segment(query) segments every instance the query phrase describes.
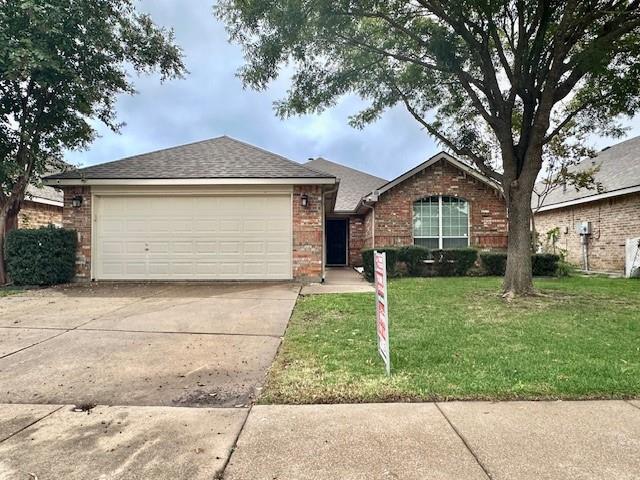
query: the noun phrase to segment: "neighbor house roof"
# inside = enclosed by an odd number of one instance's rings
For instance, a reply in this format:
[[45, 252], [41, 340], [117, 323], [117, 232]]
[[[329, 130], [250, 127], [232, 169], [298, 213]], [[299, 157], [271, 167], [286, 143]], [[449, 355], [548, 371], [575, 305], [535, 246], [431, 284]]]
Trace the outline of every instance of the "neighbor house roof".
[[134, 156], [115, 161], [53, 175], [46, 178], [48, 184], [63, 184], [69, 181], [82, 181], [92, 183], [106, 183], [127, 180], [193, 180], [216, 179], [296, 179], [319, 180], [312, 183], [335, 183], [335, 178], [331, 175], [317, 171], [281, 156], [226, 136], [211, 139]]
[[30, 184], [26, 189], [25, 200], [40, 203], [63, 207], [63, 198], [64, 196], [62, 191], [53, 187], [44, 185], [39, 187]]
[[320, 157], [306, 163], [305, 166], [311, 167], [315, 170], [321, 171], [338, 178], [340, 183], [335, 204], [334, 211], [339, 212], [352, 212], [356, 210], [362, 197], [384, 184], [387, 183], [387, 180], [369, 174], [325, 159]]
[[[38, 185], [28, 184], [25, 195], [25, 200], [44, 204], [62, 207], [64, 200], [64, 194], [60, 189], [45, 185]], [[49, 162], [45, 176], [55, 174], [75, 168], [70, 164], [58, 159]]]
[[[582, 189], [578, 191], [570, 186], [566, 190], [558, 188], [550, 192], [539, 211], [549, 210], [581, 203], [589, 202], [640, 191], [640, 136], [603, 149], [596, 157], [584, 161], [570, 169], [570, 171], [582, 171], [596, 166], [600, 168], [595, 175], [595, 179], [603, 188], [599, 191], [595, 189]], [[534, 206], [538, 203], [534, 193]]]

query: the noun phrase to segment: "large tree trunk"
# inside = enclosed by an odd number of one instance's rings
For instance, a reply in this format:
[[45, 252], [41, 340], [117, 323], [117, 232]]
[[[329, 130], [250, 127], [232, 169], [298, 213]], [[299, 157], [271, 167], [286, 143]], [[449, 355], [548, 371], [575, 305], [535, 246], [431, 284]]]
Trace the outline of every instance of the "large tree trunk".
[[0, 286], [5, 284], [9, 281], [6, 273], [4, 249], [5, 245], [5, 237], [8, 230], [8, 225], [7, 217], [6, 213], [0, 213]]
[[7, 274], [5, 260], [5, 245], [6, 233], [18, 227], [18, 215], [20, 208], [19, 206], [13, 208], [7, 207], [0, 209], [0, 285], [6, 285], [10, 280]]
[[507, 262], [503, 288], [506, 296], [529, 295], [534, 293], [532, 274], [531, 251], [531, 194], [525, 187], [511, 187], [508, 199], [508, 239]]

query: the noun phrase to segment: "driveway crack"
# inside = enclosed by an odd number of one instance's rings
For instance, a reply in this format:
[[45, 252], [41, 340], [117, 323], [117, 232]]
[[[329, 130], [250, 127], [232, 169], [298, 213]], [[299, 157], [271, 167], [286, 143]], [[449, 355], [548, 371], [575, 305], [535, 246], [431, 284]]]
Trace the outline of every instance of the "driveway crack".
[[226, 469], [234, 453], [237, 446], [237, 443], [244, 429], [253, 408], [253, 404], [251, 404], [239, 430], [233, 441], [230, 449], [229, 454], [220, 469], [214, 477], [214, 480], [223, 480]]
[[479, 458], [467, 440], [457, 428], [441, 408], [438, 403], [433, 403], [456, 434], [473, 457], [484, 473], [488, 479], [493, 479], [492, 475]]
[[0, 438], [0, 444], [24, 431], [37, 423], [59, 411], [66, 406], [62, 405], [48, 413], [16, 431], [4, 438]]
[[[133, 301], [119, 307], [109, 312], [90, 319], [72, 328], [61, 329], [60, 333], [57, 334], [7, 354], [0, 356], [0, 360], [16, 354], [33, 347], [37, 346], [61, 336], [67, 333], [77, 330], [86, 330], [81, 327], [83, 327], [94, 321], [102, 318], [105, 316], [110, 315], [120, 310], [128, 307], [136, 303], [156, 296], [164, 293], [170, 289], [170, 286], [151, 295], [140, 297]], [[39, 329], [36, 327], [31, 327], [15, 326], [16, 329]], [[50, 329], [54, 330], [52, 327], [42, 329]]]

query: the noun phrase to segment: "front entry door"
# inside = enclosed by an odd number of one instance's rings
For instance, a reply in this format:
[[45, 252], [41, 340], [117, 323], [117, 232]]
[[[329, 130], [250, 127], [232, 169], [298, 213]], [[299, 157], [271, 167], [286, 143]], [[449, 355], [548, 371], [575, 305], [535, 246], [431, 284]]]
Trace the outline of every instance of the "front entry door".
[[348, 225], [346, 219], [330, 219], [326, 221], [326, 231], [327, 265], [347, 265], [347, 241]]

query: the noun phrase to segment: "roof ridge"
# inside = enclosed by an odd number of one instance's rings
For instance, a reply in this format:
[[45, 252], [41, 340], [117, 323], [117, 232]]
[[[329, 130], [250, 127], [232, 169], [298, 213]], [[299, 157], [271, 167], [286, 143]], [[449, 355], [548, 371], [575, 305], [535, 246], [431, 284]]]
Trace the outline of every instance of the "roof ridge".
[[309, 163], [320, 160], [320, 161], [324, 161], [343, 168], [368, 176], [375, 179], [380, 180], [383, 182], [388, 182], [388, 180], [382, 177], [378, 177], [378, 176], [346, 165], [327, 159], [320, 156], [314, 159], [313, 159], [308, 162]]
[[335, 178], [335, 176], [310, 168], [303, 164], [295, 161], [276, 153], [270, 151], [261, 147], [256, 146], [235, 138], [224, 134], [221, 138], [223, 137], [235, 142], [261, 151], [268, 154], [281, 158], [281, 159], [300, 167], [307, 169], [317, 174], [324, 175]]

